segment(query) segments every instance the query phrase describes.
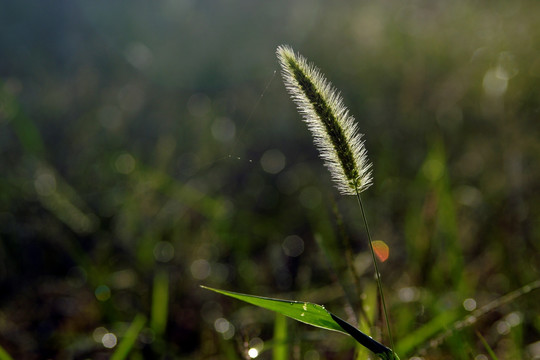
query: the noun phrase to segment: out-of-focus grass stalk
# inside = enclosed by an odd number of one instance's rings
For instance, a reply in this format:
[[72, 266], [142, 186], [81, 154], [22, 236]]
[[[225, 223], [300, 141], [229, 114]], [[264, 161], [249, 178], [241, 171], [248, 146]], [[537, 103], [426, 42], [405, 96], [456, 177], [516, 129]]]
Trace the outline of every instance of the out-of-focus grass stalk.
[[278, 313], [276, 313], [274, 324], [274, 333], [273, 340], [274, 338], [273, 355], [273, 360], [288, 360], [288, 354], [287, 331], [287, 320], [285, 316]]
[[226, 340], [221, 337], [219, 342], [220, 346], [220, 352], [222, 356], [226, 359], [231, 360], [238, 360], [238, 356], [237, 352], [235, 348], [230, 341]]
[[489, 355], [492, 359], [493, 360], [498, 360], [498, 358], [495, 353], [494, 351], [489, 345], [485, 339], [481, 334], [480, 332], [476, 331], [476, 335], [478, 336]]
[[38, 198], [44, 207], [75, 232], [84, 235], [90, 233], [99, 227], [98, 218], [85, 203], [82, 197], [68, 183], [52, 165], [48, 163], [46, 148], [39, 129], [35, 122], [25, 114], [15, 96], [5, 89], [0, 79], [0, 97], [4, 111], [8, 111], [11, 119], [9, 123], [20, 142], [25, 155], [25, 159], [33, 168], [36, 179], [34, 186]]
[[396, 351], [401, 354], [406, 356], [411, 354], [417, 346], [425, 343], [429, 343], [429, 339], [436, 335], [438, 333], [442, 331], [459, 318], [460, 312], [455, 310], [453, 311], [447, 311], [441, 313], [427, 323], [417, 328], [406, 336], [400, 339], [397, 345]]
[[[378, 287], [372, 283], [370, 283], [363, 289], [365, 296], [366, 294], [364, 301], [360, 304], [362, 307], [362, 313], [365, 314], [360, 317], [366, 317], [365, 321], [359, 321], [358, 326], [359, 330], [367, 334], [373, 333], [371, 326], [374, 322], [378, 312], [378, 296], [377, 298]], [[371, 355], [369, 351], [364, 347], [360, 344], [357, 344], [356, 349], [356, 360], [362, 360], [369, 359]]]
[[169, 276], [167, 270], [164, 268], [158, 267], [154, 276], [154, 282], [152, 298], [151, 321], [150, 326], [157, 338], [164, 334], [166, 326], [168, 313], [169, 283]]
[[8, 114], [10, 119], [9, 123], [19, 140], [26, 155], [29, 155], [34, 158], [39, 158], [41, 159], [45, 157], [45, 146], [39, 130], [34, 121], [33, 121], [24, 113], [23, 108], [19, 103], [14, 95], [11, 94], [4, 85], [4, 84], [0, 79], [0, 98], [2, 101], [3, 112]]
[[0, 348], [0, 360], [13, 360], [13, 359], [1, 345]]
[[[446, 331], [431, 340], [421, 341], [427, 345], [417, 351], [419, 355], [424, 355], [429, 348], [433, 348], [438, 346], [455, 332], [477, 323], [478, 319], [497, 308], [506, 304], [508, 304], [520, 297], [530, 293], [540, 288], [540, 279], [538, 279], [518, 289], [504, 295], [473, 311], [473, 312], [461, 320], [453, 322], [453, 324], [447, 320], [445, 325]], [[420, 343], [415, 339], [420, 336], [419, 332], [424, 332], [427, 324], [410, 334], [399, 343], [405, 343], [409, 338], [411, 342]], [[442, 313], [441, 317], [448, 313]]]
[[113, 360], [121, 360], [126, 359], [134, 345], [140, 332], [143, 328], [146, 322], [146, 317], [142, 314], [137, 314], [130, 326], [126, 332], [124, 337], [110, 359]]

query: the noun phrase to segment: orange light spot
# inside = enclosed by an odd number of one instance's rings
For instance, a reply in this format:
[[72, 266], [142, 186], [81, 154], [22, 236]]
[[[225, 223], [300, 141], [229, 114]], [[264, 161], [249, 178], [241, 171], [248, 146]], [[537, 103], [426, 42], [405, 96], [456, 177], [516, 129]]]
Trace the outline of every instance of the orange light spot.
[[384, 241], [378, 240], [372, 242], [373, 249], [375, 253], [382, 263], [388, 259], [389, 255], [389, 247]]

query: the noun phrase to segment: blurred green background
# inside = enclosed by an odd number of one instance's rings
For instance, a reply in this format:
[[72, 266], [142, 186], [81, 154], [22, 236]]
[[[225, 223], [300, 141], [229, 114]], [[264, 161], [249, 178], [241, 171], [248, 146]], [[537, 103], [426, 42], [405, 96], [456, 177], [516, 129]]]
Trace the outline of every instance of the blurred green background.
[[[391, 322], [402, 360], [420, 353], [426, 359], [487, 359], [488, 348], [502, 359], [540, 358], [540, 308], [537, 291], [502, 304], [462, 331], [455, 331], [440, 344], [430, 347], [429, 339], [476, 309], [539, 278], [540, 222], [540, 3], [536, 1], [239, 1], [168, 0], [158, 1], [7, 1], [0, 2], [0, 346], [15, 359], [107, 359], [131, 333], [130, 359], [249, 359], [248, 349], [259, 349], [259, 358], [272, 359], [274, 328], [287, 329], [287, 353], [291, 359], [352, 359], [355, 346], [350, 338], [289, 321], [274, 321], [275, 315], [198, 288], [201, 284], [233, 291], [319, 303], [354, 323], [360, 304], [374, 300], [374, 280], [364, 231], [355, 198], [339, 197], [282, 83], [275, 55], [277, 45], [288, 44], [315, 63], [340, 91], [364, 134], [369, 157], [374, 165], [374, 184], [363, 196], [373, 237], [389, 245], [390, 257], [381, 267]], [[372, 330], [378, 339], [379, 317]]]

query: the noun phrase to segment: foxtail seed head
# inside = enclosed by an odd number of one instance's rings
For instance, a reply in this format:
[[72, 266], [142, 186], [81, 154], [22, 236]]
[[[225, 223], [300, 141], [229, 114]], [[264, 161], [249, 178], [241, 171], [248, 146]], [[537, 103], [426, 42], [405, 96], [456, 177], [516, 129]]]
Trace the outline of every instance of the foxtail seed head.
[[308, 63], [304, 57], [295, 53], [289, 46], [283, 45], [278, 47], [276, 52], [282, 69], [282, 75], [287, 89], [313, 136], [321, 157], [324, 161], [340, 193], [344, 195], [354, 195], [368, 188], [372, 184], [371, 165], [367, 159], [367, 152], [353, 117], [343, 103], [343, 99], [315, 66]]

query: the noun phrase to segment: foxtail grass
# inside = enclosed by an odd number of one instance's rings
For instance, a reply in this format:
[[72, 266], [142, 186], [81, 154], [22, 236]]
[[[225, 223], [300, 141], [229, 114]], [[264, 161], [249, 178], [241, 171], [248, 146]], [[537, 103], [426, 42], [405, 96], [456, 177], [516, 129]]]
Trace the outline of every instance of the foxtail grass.
[[320, 70], [287, 45], [278, 46], [276, 53], [282, 69], [282, 75], [286, 88], [312, 134], [320, 155], [329, 171], [337, 188], [342, 195], [356, 195], [368, 238], [369, 246], [373, 262], [387, 329], [392, 351], [395, 349], [383, 292], [381, 278], [374, 252], [372, 241], [360, 193], [368, 188], [372, 183], [372, 167], [367, 158], [367, 153], [362, 136], [353, 117], [345, 106], [342, 98], [333, 86], [323, 75]]
[[349, 110], [344, 106], [342, 98], [317, 68], [307, 62], [305, 58], [296, 53], [288, 46], [280, 46], [277, 50], [277, 55], [282, 68], [282, 75], [287, 89], [313, 135], [315, 143], [340, 193], [344, 195], [354, 195], [367, 189], [372, 182], [371, 164], [367, 161], [367, 153], [353, 116], [349, 115]]

